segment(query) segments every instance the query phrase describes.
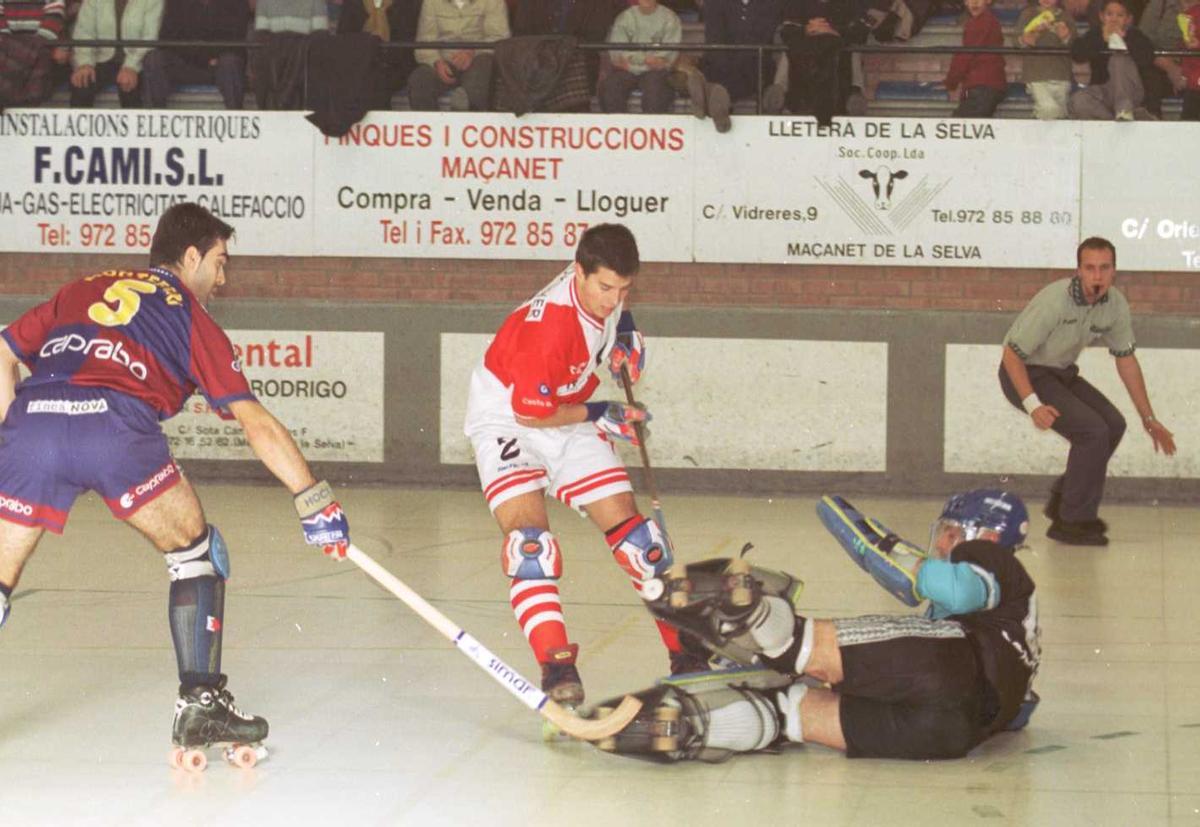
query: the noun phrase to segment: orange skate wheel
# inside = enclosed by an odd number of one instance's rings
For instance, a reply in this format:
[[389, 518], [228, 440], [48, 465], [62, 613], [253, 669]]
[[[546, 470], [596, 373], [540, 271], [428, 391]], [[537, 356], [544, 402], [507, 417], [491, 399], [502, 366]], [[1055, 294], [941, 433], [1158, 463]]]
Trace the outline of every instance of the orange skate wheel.
[[184, 751], [181, 760], [181, 768], [187, 771], [196, 773], [203, 772], [207, 766], [207, 758], [204, 752], [198, 748]]
[[253, 768], [256, 764], [258, 760], [257, 750], [253, 747], [248, 745], [238, 745], [227, 753], [227, 760], [233, 765], [245, 769]]
[[671, 752], [678, 749], [678, 739], [674, 736], [659, 736], [653, 738], [651, 747], [654, 752]]
[[179, 746], [174, 746], [171, 750], [168, 756], [168, 761], [171, 766], [176, 769], [183, 769], [182, 759], [185, 749]]

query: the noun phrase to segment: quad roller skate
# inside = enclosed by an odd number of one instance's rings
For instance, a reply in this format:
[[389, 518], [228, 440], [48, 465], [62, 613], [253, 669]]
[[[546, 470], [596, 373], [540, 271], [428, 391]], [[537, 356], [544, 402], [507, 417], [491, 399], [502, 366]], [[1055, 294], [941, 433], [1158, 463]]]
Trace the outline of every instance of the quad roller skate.
[[[568, 710], [575, 711], [583, 702], [585, 696], [583, 686], [576, 665], [579, 648], [577, 644], [565, 646], [547, 651], [548, 661], [540, 664], [542, 673], [541, 688], [551, 700]], [[542, 737], [546, 742], [566, 738], [565, 734], [550, 720], [542, 720]]]
[[672, 568], [662, 577], [648, 581], [643, 585], [642, 596], [653, 615], [675, 626], [685, 635], [695, 639], [714, 655], [742, 666], [758, 665], [757, 647], [749, 637], [749, 628], [764, 596], [779, 596], [797, 609], [803, 582], [788, 574], [751, 565], [742, 558], [717, 558]]
[[169, 762], [174, 768], [197, 773], [204, 771], [208, 762], [206, 751], [209, 747], [220, 746], [222, 757], [231, 765], [246, 769], [251, 768], [268, 756], [268, 750], [262, 743], [268, 733], [268, 722], [261, 717], [244, 715], [235, 705], [232, 694], [225, 688], [226, 679], [223, 674], [215, 686], [195, 686], [181, 692], [176, 702], [172, 735], [174, 746], [169, 755]]
[[[685, 760], [722, 761], [734, 753], [767, 749], [781, 738], [780, 716], [771, 699], [776, 692], [790, 685], [792, 679], [768, 669], [750, 668], [710, 671], [665, 679], [656, 686], [633, 695], [644, 703], [641, 712], [623, 729], [610, 737], [596, 741], [595, 746], [602, 751], [662, 762]], [[592, 716], [602, 718], [612, 712], [619, 697], [599, 704]]]

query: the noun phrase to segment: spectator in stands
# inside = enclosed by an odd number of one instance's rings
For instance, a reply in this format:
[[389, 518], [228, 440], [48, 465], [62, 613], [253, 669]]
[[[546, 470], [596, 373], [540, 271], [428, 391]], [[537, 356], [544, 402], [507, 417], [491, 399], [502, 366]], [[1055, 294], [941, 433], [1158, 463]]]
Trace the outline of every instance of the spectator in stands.
[[[630, 93], [636, 88], [642, 92], [641, 108], [644, 113], [665, 113], [671, 109], [675, 93], [669, 82], [669, 76], [679, 55], [677, 51], [613, 51], [608, 52], [612, 69], [600, 84], [599, 97], [604, 112], [626, 112]], [[682, 26], [677, 13], [653, 0], [637, 0], [636, 4], [629, 7], [616, 18], [608, 39], [611, 44], [678, 45], [682, 39]]]
[[[779, 36], [787, 48], [786, 107], [794, 114], [811, 111], [822, 126], [832, 122], [833, 114], [845, 114], [845, 103], [850, 93], [850, 63], [842, 48], [848, 39], [858, 42], [865, 41], [866, 30], [854, 25], [854, 7], [843, 0], [786, 0]], [[764, 109], [769, 112], [779, 110], [775, 94], [764, 94]], [[768, 93], [779, 86], [773, 84]]]
[[[98, 90], [115, 81], [121, 108], [139, 108], [142, 101], [140, 82], [142, 64], [147, 52], [146, 48], [80, 47], [73, 49], [70, 100], [71, 107], [92, 108]], [[102, 40], [109, 39], [154, 40], [158, 38], [163, 12], [163, 0], [83, 0], [72, 34], [73, 40]], [[119, 21], [117, 15], [118, 5], [123, 6]]]
[[[757, 95], [760, 82], [767, 83], [770, 78], [770, 60], [760, 66], [757, 54], [752, 51], [707, 52], [701, 66], [709, 82], [707, 88], [707, 111], [719, 131], [724, 132], [731, 128], [730, 112], [733, 101]], [[782, 18], [782, 0], [704, 0], [705, 40], [710, 44], [770, 45]]]
[[[1137, 7], [1130, 5], [1130, 11], [1139, 30], [1149, 38], [1156, 50], [1182, 50], [1186, 48], [1179, 20], [1183, 10], [1184, 0], [1150, 0], [1140, 12]], [[1154, 59], [1154, 66], [1140, 73], [1144, 88], [1144, 105], [1150, 114], [1162, 119], [1162, 99], [1184, 89], [1186, 81], [1177, 58], [1159, 56]]]
[[[1066, 119], [1068, 113], [1067, 106], [1073, 78], [1072, 64], [1068, 56], [1050, 55], [1039, 56], [1025, 55], [1023, 59], [1022, 80], [1032, 98], [1035, 117], [1042, 120]], [[1060, 48], [1071, 45], [1076, 36], [1075, 24], [1062, 7], [1059, 0], [1030, 0], [1018, 17], [1014, 39], [1018, 47], [1033, 49]]]
[[[201, 48], [154, 48], [144, 58], [142, 80], [144, 102], [148, 108], [165, 108], [172, 89], [178, 85], [215, 84], [227, 109], [243, 109], [245, 92], [245, 50], [240, 48]], [[166, 0], [165, 9], [159, 39], [163, 41], [186, 41], [229, 42], [246, 40], [250, 19], [249, 8], [245, 0]]]
[[53, 91], [52, 54], [61, 62], [64, 51], [53, 46], [65, 32], [65, 10], [62, 0], [0, 0], [0, 110], [5, 106], [41, 104]]
[[4, 0], [0, 5], [0, 34], [35, 34], [48, 43], [54, 43], [62, 38], [66, 30], [65, 23], [66, 8], [63, 0]]
[[[954, 54], [945, 81], [945, 86], [951, 100], [958, 99], [959, 103], [952, 114], [957, 117], [974, 118], [991, 118], [1007, 91], [1004, 56], [1000, 54]], [[962, 45], [968, 47], [1004, 47], [1004, 40], [1000, 22], [990, 8], [990, 0], [965, 0], [966, 13], [963, 31]]]
[[[416, 54], [418, 65], [409, 79], [409, 102], [413, 110], [437, 110], [439, 96], [450, 91], [450, 109], [479, 111], [489, 109], [493, 62], [492, 53], [468, 48], [445, 48], [438, 50], [419, 49]], [[436, 41], [493, 42], [510, 37], [507, 9], [503, 0], [424, 0], [419, 17], [417, 39], [423, 42]]]
[[[617, 15], [629, 6], [628, 0], [510, 0], [512, 31], [515, 36], [564, 35], [574, 37], [579, 43], [604, 43]], [[592, 94], [597, 88], [598, 71], [601, 52], [588, 50], [578, 52], [577, 64], [568, 69], [549, 103], [551, 111], [590, 111]]]
[[261, 46], [250, 53], [250, 77], [258, 108], [262, 110], [294, 110], [305, 108], [306, 67], [309, 35], [315, 32], [327, 33], [329, 25], [326, 0], [254, 0], [254, 39]]
[[[338, 18], [337, 31], [343, 33], [371, 32], [385, 42], [412, 42], [417, 40], [418, 19], [421, 11], [421, 0], [380, 0], [379, 4], [371, 0], [345, 0]], [[372, 110], [390, 110], [393, 95], [405, 86], [417, 64], [414, 51], [410, 49], [389, 48], [381, 50], [381, 64], [375, 78], [376, 84], [370, 95]]]
[[[1181, 115], [1181, 120], [1191, 121], [1200, 120], [1200, 58], [1189, 58], [1182, 59], [1180, 68], [1184, 77], [1184, 87], [1182, 93], [1183, 105]], [[1200, 0], [1181, 0], [1182, 11], [1178, 21], [1186, 48], [1193, 51], [1200, 51]]]
[[1074, 117], [1082, 119], [1113, 119], [1120, 121], [1154, 118], [1144, 106], [1144, 76], [1154, 70], [1154, 47], [1149, 38], [1132, 24], [1132, 15], [1124, 0], [1106, 0], [1101, 13], [1101, 22], [1072, 44], [1071, 57], [1076, 62], [1090, 63], [1091, 78], [1088, 86], [1073, 93], [1068, 103]]

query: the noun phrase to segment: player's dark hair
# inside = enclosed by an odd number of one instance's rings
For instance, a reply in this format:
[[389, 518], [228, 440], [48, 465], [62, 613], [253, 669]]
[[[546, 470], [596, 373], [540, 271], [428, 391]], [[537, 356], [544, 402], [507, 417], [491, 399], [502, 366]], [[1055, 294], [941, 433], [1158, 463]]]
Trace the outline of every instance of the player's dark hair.
[[[1107, 250], [1111, 253], [1113, 266], [1116, 267], [1116, 250], [1114, 245], [1108, 240], [1103, 237], [1093, 236], [1082, 241], [1077, 248], [1077, 267], [1082, 265], [1082, 252], [1085, 250]], [[1115, 2], [1118, 0], [1111, 0]]]
[[[1100, 10], [1102, 13], [1107, 6], [1115, 3], [1119, 5], [1124, 9], [1126, 13], [1132, 17], [1136, 17], [1131, 3], [1127, 0], [1104, 0]], [[1100, 248], [1091, 248], [1095, 250]]]
[[189, 247], [195, 247], [202, 257], [219, 241], [227, 241], [234, 233], [233, 227], [213, 215], [209, 211], [195, 203], [179, 203], [168, 208], [160, 218], [151, 243], [149, 266], [172, 266], [178, 264]]
[[640, 266], [640, 260], [636, 241], [631, 231], [622, 224], [599, 224], [591, 227], [583, 234], [576, 251], [575, 260], [582, 268], [585, 275], [593, 274], [603, 267], [607, 268], [619, 275], [628, 278], [636, 274]]

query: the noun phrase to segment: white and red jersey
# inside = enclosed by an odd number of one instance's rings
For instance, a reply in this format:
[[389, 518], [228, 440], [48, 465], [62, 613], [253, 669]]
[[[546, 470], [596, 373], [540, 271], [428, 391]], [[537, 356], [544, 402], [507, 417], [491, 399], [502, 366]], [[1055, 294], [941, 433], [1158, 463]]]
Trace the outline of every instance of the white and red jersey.
[[468, 417], [481, 415], [485, 409], [494, 417], [502, 407], [506, 415], [541, 419], [553, 415], [561, 405], [581, 403], [589, 399], [599, 383], [595, 371], [604, 361], [615, 340], [617, 322], [622, 310], [620, 305], [603, 321], [584, 309], [575, 286], [574, 265], [570, 265], [541, 291], [510, 314], [500, 328], [472, 377]]

